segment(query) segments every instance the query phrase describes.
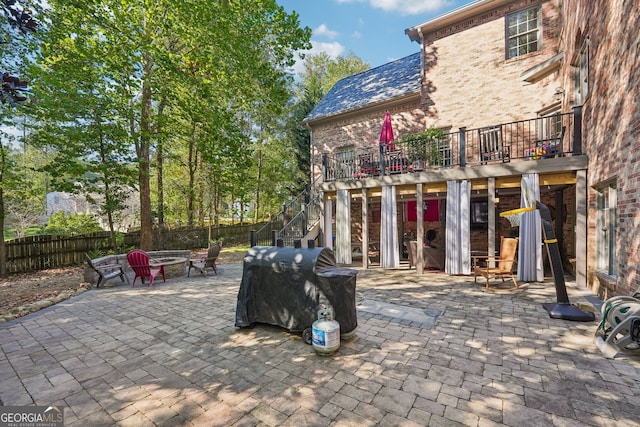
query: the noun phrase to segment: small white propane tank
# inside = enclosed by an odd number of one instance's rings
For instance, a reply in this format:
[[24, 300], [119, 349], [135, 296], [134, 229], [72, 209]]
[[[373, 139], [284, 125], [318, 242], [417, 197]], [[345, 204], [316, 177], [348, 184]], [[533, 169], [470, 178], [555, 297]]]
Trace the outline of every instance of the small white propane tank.
[[333, 320], [333, 309], [321, 306], [318, 311], [318, 320], [315, 321], [312, 326], [312, 345], [317, 354], [321, 356], [331, 356], [340, 346], [340, 326], [337, 321]]

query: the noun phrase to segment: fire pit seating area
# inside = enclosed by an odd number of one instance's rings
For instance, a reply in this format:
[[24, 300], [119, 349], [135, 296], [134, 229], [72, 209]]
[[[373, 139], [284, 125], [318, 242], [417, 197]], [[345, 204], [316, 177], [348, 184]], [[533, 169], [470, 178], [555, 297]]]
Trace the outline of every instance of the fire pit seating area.
[[[161, 251], [148, 251], [152, 264], [163, 264], [166, 279], [184, 276], [187, 272], [188, 262], [190, 255], [190, 250], [165, 250]], [[93, 265], [98, 268], [103, 265], [110, 265], [117, 264], [121, 265], [127, 274], [132, 275], [133, 273], [127, 261], [126, 254], [117, 254], [113, 255], [109, 255], [91, 260]], [[87, 263], [84, 269], [84, 280], [89, 283], [96, 284], [98, 278], [94, 269]]]

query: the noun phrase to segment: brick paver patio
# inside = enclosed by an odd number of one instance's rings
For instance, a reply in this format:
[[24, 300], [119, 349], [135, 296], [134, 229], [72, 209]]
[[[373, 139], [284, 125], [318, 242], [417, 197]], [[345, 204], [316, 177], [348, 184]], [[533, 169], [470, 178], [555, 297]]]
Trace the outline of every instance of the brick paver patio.
[[[320, 357], [296, 335], [274, 326], [259, 325], [252, 329], [234, 328], [236, 297], [242, 274], [242, 264], [220, 265], [219, 275], [195, 276], [157, 282], [153, 288], [122, 285], [91, 291], [47, 309], [0, 326], [0, 398], [5, 405], [64, 405], [66, 426], [82, 426], [386, 426], [625, 426], [640, 425], [640, 357], [623, 356], [612, 360], [604, 358], [592, 341], [597, 322], [582, 323], [550, 319], [541, 304], [555, 300], [553, 283], [527, 284], [514, 293], [487, 291], [472, 278], [375, 269], [359, 272], [357, 282], [358, 325], [356, 337], [343, 345], [332, 357]], [[568, 283], [571, 302], [596, 301], [592, 293]]]

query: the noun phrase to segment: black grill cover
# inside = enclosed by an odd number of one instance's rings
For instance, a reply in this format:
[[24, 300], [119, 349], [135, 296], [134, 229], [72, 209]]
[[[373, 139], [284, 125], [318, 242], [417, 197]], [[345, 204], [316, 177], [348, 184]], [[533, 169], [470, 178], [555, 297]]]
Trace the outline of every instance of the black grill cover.
[[355, 305], [355, 291], [357, 270], [337, 267], [333, 250], [326, 248], [304, 248], [261, 246], [254, 246], [246, 253], [244, 258], [242, 279], [238, 295], [235, 327], [250, 327], [257, 323], [263, 323], [280, 326], [292, 332], [299, 332], [310, 327], [317, 318], [317, 309], [320, 304], [331, 306], [334, 310], [335, 320], [339, 322], [342, 334], [349, 333], [357, 327], [357, 317]]

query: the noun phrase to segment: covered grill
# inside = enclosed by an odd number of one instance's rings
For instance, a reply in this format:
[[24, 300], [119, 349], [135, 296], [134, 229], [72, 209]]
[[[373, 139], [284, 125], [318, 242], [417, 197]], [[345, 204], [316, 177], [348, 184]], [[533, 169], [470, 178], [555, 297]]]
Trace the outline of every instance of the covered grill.
[[317, 308], [322, 304], [333, 308], [335, 320], [339, 322], [342, 338], [346, 337], [357, 328], [357, 317], [355, 305], [355, 291], [357, 270], [337, 266], [333, 251], [328, 248], [303, 248], [268, 246], [254, 246], [246, 253], [244, 258], [242, 279], [238, 295], [235, 327], [250, 327], [257, 323], [263, 323], [280, 326], [292, 332], [300, 332], [308, 329], [317, 318]]

